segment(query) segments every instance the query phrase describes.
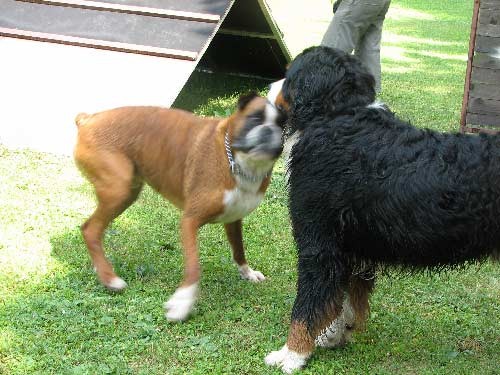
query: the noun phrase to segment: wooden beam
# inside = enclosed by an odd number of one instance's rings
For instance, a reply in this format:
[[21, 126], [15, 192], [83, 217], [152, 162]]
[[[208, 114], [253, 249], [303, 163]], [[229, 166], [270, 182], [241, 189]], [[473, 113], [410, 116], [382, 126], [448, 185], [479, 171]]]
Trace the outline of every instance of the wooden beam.
[[498, 0], [482, 0], [480, 3], [480, 8], [483, 9], [500, 9], [500, 2], [499, 4]]
[[489, 84], [483, 83], [478, 83], [474, 82], [471, 84], [470, 95], [469, 93], [470, 99], [475, 98], [491, 99], [500, 101], [500, 86], [496, 83]]
[[276, 39], [275, 35], [273, 34], [254, 32], [248, 32], [243, 30], [227, 29], [222, 29], [222, 28], [218, 30], [220, 34], [239, 36], [248, 37], [267, 39]]
[[49, 42], [85, 47], [124, 52], [137, 53], [147, 55], [172, 58], [184, 60], [194, 61], [198, 58], [198, 53], [194, 52], [177, 50], [164, 48], [147, 46], [125, 43], [98, 40], [54, 34], [45, 33], [0, 27], [0, 36], [4, 36], [38, 41]]
[[484, 24], [498, 24], [500, 20], [500, 9], [494, 9], [484, 8], [482, 6], [479, 12], [479, 23]]
[[494, 69], [487, 69], [476, 67], [478, 68], [473, 68], [472, 71], [471, 78], [473, 83], [484, 83], [488, 84], [495, 83], [499, 82], [500, 78], [500, 70]]
[[465, 128], [464, 126], [464, 131], [468, 133], [480, 134], [481, 133], [495, 135], [499, 133], [499, 130], [494, 130], [496, 129], [478, 127], [470, 126], [466, 126]]
[[467, 117], [467, 124], [472, 127], [488, 126], [492, 126], [497, 127], [500, 129], [500, 116], [481, 114], [468, 114]]
[[481, 36], [492, 37], [500, 37], [500, 25], [488, 24], [478, 24], [477, 34]]
[[[491, 55], [491, 54], [476, 52], [472, 63], [473, 67], [492, 69], [496, 69], [500, 70], [500, 58]], [[500, 50], [499, 53], [500, 55]]]
[[17, 0], [25, 2], [77, 8], [124, 13], [141, 15], [175, 19], [211, 23], [218, 23], [220, 19], [219, 15], [208, 14], [189, 12], [171, 10], [119, 4], [107, 3], [97, 1], [83, 0]]
[[468, 58], [465, 79], [463, 100], [461, 112], [461, 119], [460, 123], [461, 131], [465, 132], [467, 110], [468, 106], [469, 94], [471, 82], [472, 65], [474, 54], [474, 49], [476, 37], [476, 32], [478, 23], [479, 5], [479, 0], [475, 0], [474, 5], [472, 19], [471, 32], [470, 36]]
[[490, 53], [498, 53], [500, 49], [500, 38], [491, 37], [479, 35], [477, 35], [476, 37], [475, 48], [476, 53], [477, 52]]
[[469, 102], [469, 106], [468, 113], [470, 114], [491, 115], [496, 116], [500, 116], [500, 101], [498, 100], [487, 99], [470, 97]]
[[258, 0], [258, 2], [268, 23], [269, 24], [277, 42], [283, 52], [284, 53], [288, 63], [293, 59], [287, 47], [284, 42], [283, 38], [283, 34], [274, 20], [271, 15], [272, 13], [265, 0]]

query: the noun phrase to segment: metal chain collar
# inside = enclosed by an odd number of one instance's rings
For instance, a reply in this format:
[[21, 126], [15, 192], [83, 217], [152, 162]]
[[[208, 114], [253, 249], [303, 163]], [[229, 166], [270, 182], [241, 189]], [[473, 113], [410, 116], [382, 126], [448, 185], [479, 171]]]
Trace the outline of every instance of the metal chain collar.
[[231, 149], [229, 138], [229, 132], [230, 131], [226, 130], [224, 142], [225, 147], [227, 156], [228, 157], [229, 165], [230, 170], [233, 175], [237, 175], [244, 179], [248, 180], [252, 182], [257, 182], [269, 176], [269, 172], [264, 175], [260, 176], [250, 175], [244, 172], [240, 166], [235, 162]]

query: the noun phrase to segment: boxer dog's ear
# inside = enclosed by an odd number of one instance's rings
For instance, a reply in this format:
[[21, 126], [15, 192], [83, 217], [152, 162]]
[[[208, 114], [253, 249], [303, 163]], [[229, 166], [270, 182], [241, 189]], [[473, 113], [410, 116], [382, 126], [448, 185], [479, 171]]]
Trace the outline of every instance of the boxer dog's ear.
[[259, 95], [257, 92], [253, 91], [251, 92], [243, 95], [239, 98], [237, 106], [240, 111], [244, 109], [248, 103], [254, 99], [255, 98], [259, 96]]

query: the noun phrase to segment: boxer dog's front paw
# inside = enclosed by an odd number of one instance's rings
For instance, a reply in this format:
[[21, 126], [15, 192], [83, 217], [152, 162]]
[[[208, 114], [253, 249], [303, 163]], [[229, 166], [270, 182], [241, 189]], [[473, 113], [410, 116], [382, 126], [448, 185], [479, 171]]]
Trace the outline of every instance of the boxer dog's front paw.
[[112, 269], [104, 265], [99, 268], [94, 265], [93, 269], [102, 285], [112, 292], [120, 292], [127, 287], [127, 283], [121, 278], [116, 275]]
[[168, 301], [164, 305], [166, 318], [170, 321], [183, 321], [187, 319], [189, 315], [192, 310], [197, 298], [198, 288], [196, 283], [190, 286], [178, 288]]
[[265, 280], [265, 276], [259, 271], [251, 269], [248, 265], [244, 265], [238, 267], [240, 275], [243, 279], [253, 282], [257, 283]]
[[120, 292], [126, 288], [127, 287], [127, 283], [122, 279], [121, 278], [116, 276], [111, 279], [107, 282], [103, 283], [108, 290], [114, 292]]
[[294, 371], [300, 369], [305, 366], [308, 356], [309, 355], [298, 353], [288, 349], [287, 345], [284, 345], [282, 349], [278, 351], [274, 351], [269, 354], [265, 357], [265, 363], [270, 366], [276, 366], [281, 368], [284, 373], [290, 374]]

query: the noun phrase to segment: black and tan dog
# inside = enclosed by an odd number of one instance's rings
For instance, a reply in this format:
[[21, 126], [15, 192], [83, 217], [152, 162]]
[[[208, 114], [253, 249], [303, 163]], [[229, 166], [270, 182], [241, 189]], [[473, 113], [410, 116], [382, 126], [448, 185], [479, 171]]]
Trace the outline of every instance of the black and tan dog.
[[256, 282], [264, 280], [262, 273], [250, 268], [246, 262], [242, 238], [242, 219], [256, 208], [262, 200], [270, 181], [272, 168], [282, 149], [282, 123], [280, 115], [274, 106], [265, 99], [254, 93], [240, 98], [237, 111], [228, 118], [202, 118], [185, 111], [155, 107], [124, 107], [89, 115], [83, 114], [77, 115], [78, 138], [74, 154], [77, 165], [94, 186], [98, 202], [97, 209], [82, 227], [82, 232], [99, 279], [108, 289], [117, 291], [126, 287], [125, 281], [118, 277], [103, 252], [102, 239], [106, 226], [136, 200], [144, 184], [147, 183], [183, 211], [181, 223], [181, 236], [185, 262], [185, 274], [181, 285], [165, 305], [168, 320], [183, 320], [187, 318], [196, 300], [200, 273], [197, 239], [198, 228], [207, 223], [223, 223], [233, 252], [233, 257], [243, 278]]
[[289, 112], [288, 133], [296, 136], [289, 163], [289, 206], [298, 253], [298, 286], [287, 344], [280, 350], [268, 354], [266, 364], [279, 366], [287, 373], [304, 366], [316, 345], [332, 347], [348, 342], [353, 329], [362, 327], [369, 310], [369, 296], [374, 286], [375, 270], [391, 265], [409, 271], [444, 269], [498, 255], [500, 243], [500, 136], [448, 134], [416, 128], [400, 120], [384, 106], [375, 103], [374, 79], [355, 57], [327, 47], [315, 47], [306, 50], [293, 61], [275, 101]]

